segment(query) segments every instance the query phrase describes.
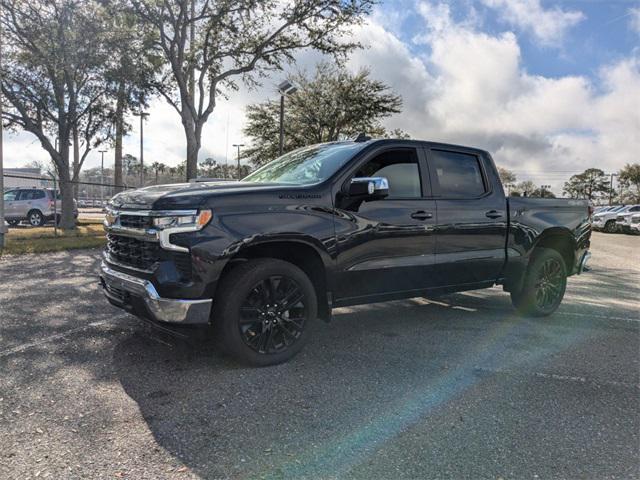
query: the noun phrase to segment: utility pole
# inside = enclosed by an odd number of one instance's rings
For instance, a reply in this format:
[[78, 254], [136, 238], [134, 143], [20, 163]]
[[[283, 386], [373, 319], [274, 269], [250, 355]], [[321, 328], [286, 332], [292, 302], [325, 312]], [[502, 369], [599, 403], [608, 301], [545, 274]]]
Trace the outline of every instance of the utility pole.
[[133, 114], [140, 117], [140, 186], [144, 188], [144, 157], [143, 159], [144, 151], [143, 143], [144, 141], [144, 134], [143, 129], [144, 119], [150, 115], [148, 113], [142, 111]]
[[610, 187], [609, 202], [609, 206], [611, 206], [612, 205], [613, 193], [614, 192], [613, 187], [613, 181], [614, 177], [618, 174], [612, 173], [610, 175]]
[[103, 205], [104, 201], [104, 155], [106, 152], [106, 150], [100, 150], [101, 156], [101, 202]]
[[233, 144], [233, 147], [237, 147], [237, 176], [239, 180], [240, 178], [240, 147], [242, 147], [245, 145], [243, 144]]
[[[4, 182], [3, 159], [3, 127], [2, 116], [3, 108], [1, 90], [0, 93], [0, 255], [4, 247], [4, 237], [6, 232], [4, 210]], [[2, 25], [0, 22], [0, 65], [1, 67], [2, 53]], [[0, 67], [0, 73], [2, 70]]]

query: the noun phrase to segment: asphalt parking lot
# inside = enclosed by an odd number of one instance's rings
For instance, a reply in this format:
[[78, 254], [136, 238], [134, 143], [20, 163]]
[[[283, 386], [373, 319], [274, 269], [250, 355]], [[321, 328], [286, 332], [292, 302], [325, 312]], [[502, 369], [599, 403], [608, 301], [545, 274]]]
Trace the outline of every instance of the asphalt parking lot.
[[137, 320], [108, 305], [97, 284], [98, 250], [0, 258], [0, 478], [355, 478], [378, 479], [405, 478], [576, 478], [587, 479], [640, 477], [640, 236], [593, 234], [591, 273], [571, 278], [566, 298], [558, 313], [544, 320], [521, 319], [513, 313], [508, 296], [497, 288], [428, 300], [417, 299], [336, 310], [332, 324], [316, 323], [311, 341], [299, 356], [287, 364], [263, 369], [242, 368], [211, 350], [205, 342], [176, 340], [143, 327]]

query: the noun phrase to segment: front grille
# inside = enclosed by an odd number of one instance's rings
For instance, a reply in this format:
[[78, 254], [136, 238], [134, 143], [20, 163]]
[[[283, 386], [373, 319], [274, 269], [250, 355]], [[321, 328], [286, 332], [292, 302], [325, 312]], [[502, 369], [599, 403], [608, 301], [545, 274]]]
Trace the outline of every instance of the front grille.
[[152, 227], [151, 218], [147, 216], [134, 215], [120, 214], [120, 226], [125, 228], [142, 229], [147, 229]]
[[172, 261], [182, 280], [190, 280], [192, 276], [192, 269], [191, 256], [187, 253], [169, 252], [161, 249], [158, 243], [138, 239], [109, 233], [107, 236], [107, 252], [113, 260], [123, 265], [146, 270], [151, 270], [155, 263], [162, 261]]
[[110, 256], [115, 260], [126, 265], [137, 268], [149, 270], [157, 262], [161, 259], [160, 248], [158, 243], [112, 234], [107, 234], [107, 250]]

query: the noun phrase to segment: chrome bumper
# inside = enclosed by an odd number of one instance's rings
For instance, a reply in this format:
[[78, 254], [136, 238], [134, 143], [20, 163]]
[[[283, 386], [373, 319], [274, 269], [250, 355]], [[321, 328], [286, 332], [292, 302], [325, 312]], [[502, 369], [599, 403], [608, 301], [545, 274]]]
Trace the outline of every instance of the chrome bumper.
[[[212, 299], [201, 299], [193, 300], [161, 298], [154, 286], [150, 281], [138, 278], [112, 269], [103, 261], [100, 268], [100, 279], [106, 297], [112, 304], [136, 314], [141, 314], [157, 322], [184, 324], [207, 324], [209, 321], [212, 303]], [[140, 307], [144, 307], [144, 312], [139, 311]]]
[[591, 257], [591, 253], [587, 250], [583, 255], [578, 266], [577, 274], [579, 275], [584, 272], [589, 270], [588, 263], [588, 262]]

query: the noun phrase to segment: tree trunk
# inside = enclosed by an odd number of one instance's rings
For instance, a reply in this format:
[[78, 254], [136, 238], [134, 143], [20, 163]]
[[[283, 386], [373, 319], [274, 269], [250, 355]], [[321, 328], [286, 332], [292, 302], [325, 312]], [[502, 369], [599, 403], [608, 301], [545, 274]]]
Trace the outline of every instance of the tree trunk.
[[116, 107], [115, 128], [115, 148], [114, 171], [114, 182], [116, 186], [115, 191], [116, 193], [122, 191], [123, 181], [122, 147], [124, 128], [124, 117], [125, 89], [125, 82], [121, 80], [118, 91]]
[[[77, 123], [74, 123], [73, 128], [73, 176], [72, 180], [75, 182], [79, 181], [80, 167], [79, 163], [80, 161], [80, 148], [79, 141], [78, 128]], [[78, 183], [74, 183], [72, 191], [73, 191], [73, 198], [77, 199], [78, 197], [79, 187]]]
[[197, 178], [197, 162], [201, 141], [201, 133], [202, 127], [197, 127], [191, 118], [185, 119], [183, 117], [183, 124], [185, 132], [187, 144], [186, 175], [186, 181]]
[[74, 214], [74, 206], [73, 185], [71, 182], [71, 177], [68, 166], [69, 166], [69, 156], [68, 135], [60, 140], [61, 141], [60, 152], [62, 163], [67, 168], [58, 168], [59, 186], [61, 195], [62, 205], [61, 204], [60, 227], [63, 229], [74, 229], [76, 225]]

